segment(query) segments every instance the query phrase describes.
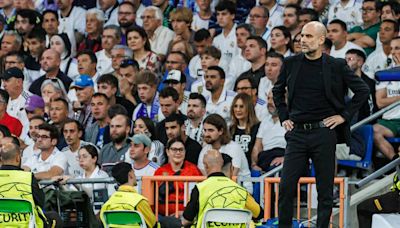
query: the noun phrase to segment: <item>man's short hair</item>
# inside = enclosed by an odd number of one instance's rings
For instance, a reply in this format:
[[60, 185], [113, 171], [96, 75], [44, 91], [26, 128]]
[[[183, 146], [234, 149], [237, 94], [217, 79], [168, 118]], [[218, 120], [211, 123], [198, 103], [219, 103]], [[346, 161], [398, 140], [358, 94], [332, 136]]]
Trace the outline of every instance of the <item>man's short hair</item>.
[[385, 1], [387, 2], [382, 2], [380, 5], [380, 10], [382, 10], [384, 6], [385, 6], [389, 5], [391, 9], [394, 14], [395, 15], [396, 15], [400, 14], [400, 3], [399, 3], [396, 1]]
[[211, 66], [207, 68], [209, 69], [207, 70], [213, 70], [217, 71], [221, 79], [225, 79], [225, 73], [223, 69], [221, 67], [217, 66]]
[[205, 98], [202, 94], [198, 93], [190, 93], [189, 98], [189, 100], [200, 100], [200, 102], [204, 109], [206, 106], [207, 102]]
[[67, 111], [69, 107], [68, 101], [65, 99], [61, 97], [59, 98], [58, 98], [51, 100], [50, 104], [54, 102], [61, 102], [66, 109]]
[[132, 49], [131, 49], [128, 47], [124, 45], [116, 44], [118, 45], [116, 45], [111, 49], [114, 50], [120, 50], [120, 49], [124, 50], [124, 57], [127, 58], [133, 58], [133, 53]]
[[188, 63], [189, 65], [190, 58], [189, 60], [188, 56], [180, 51], [173, 51], [169, 53], [168, 56], [172, 54], [176, 54], [180, 56], [181, 56], [181, 57], [187, 65]]
[[183, 126], [185, 124], [185, 120], [181, 117], [183, 116], [175, 113], [172, 113], [172, 114], [165, 118], [165, 123], [174, 122], [176, 121], [177, 122], [179, 126]]
[[330, 20], [329, 25], [332, 24], [337, 24], [341, 27], [343, 31], [347, 31], [347, 26], [345, 22], [339, 19], [335, 19], [331, 21]]
[[160, 98], [165, 98], [172, 97], [172, 99], [175, 103], [176, 102], [179, 100], [179, 94], [176, 89], [173, 88], [168, 86], [168, 87], [163, 88], [160, 92], [159, 95]]
[[231, 140], [230, 134], [228, 129], [226, 121], [219, 115], [214, 113], [209, 115], [204, 119], [203, 124], [207, 123], [208, 124], [213, 125], [218, 131], [222, 131], [223, 133], [220, 138], [221, 144], [224, 145], [228, 144]]
[[100, 76], [97, 81], [97, 84], [107, 84], [114, 88], [118, 88], [118, 80], [114, 75], [110, 74], [104, 74]]
[[253, 25], [245, 23], [244, 23], [237, 25], [236, 30], [241, 29], [241, 28], [244, 29], [248, 32], [249, 32], [250, 36], [254, 36], [256, 33], [255, 34], [255, 29]]
[[4, 31], [4, 33], [3, 37], [7, 35], [10, 36], [14, 36], [15, 38], [14, 44], [18, 46], [21, 46], [22, 44], [22, 38], [16, 31], [12, 30], [6, 30], [8, 31]]
[[136, 83], [137, 85], [142, 84], [144, 84], [152, 86], [157, 86], [157, 77], [154, 72], [147, 70], [146, 70], [139, 72], [136, 76]]
[[302, 15], [310, 15], [311, 17], [311, 21], [318, 21], [319, 19], [318, 11], [317, 13], [314, 9], [308, 8], [301, 8], [299, 12], [299, 16]]
[[74, 123], [76, 126], [79, 132], [80, 130], [83, 133], [85, 130], [82, 124], [77, 120], [68, 118], [68, 119], [65, 120], [63, 124], [62, 129], [61, 131], [63, 132], [65, 125], [70, 123]]
[[122, 31], [120, 27], [116, 25], [112, 24], [111, 25], [107, 25], [103, 28], [103, 32], [105, 30], [114, 30], [115, 35], [116, 39], [120, 40], [122, 36]]
[[295, 9], [296, 12], [295, 13], [297, 17], [298, 18], [300, 14], [301, 7], [299, 5], [295, 4], [289, 4], [285, 6], [285, 10], [287, 8], [291, 8]]
[[59, 20], [57, 11], [49, 9], [46, 10], [44, 10], [42, 14], [42, 18], [43, 17], [47, 14], [53, 14], [53, 15], [58, 22]]
[[364, 63], [366, 60], [366, 54], [362, 51], [358, 49], [350, 49], [346, 52], [346, 56], [348, 54], [354, 54], [362, 58]]
[[206, 29], [205, 30], [204, 28], [199, 30], [194, 33], [194, 41], [196, 42], [200, 42], [205, 40], [209, 38], [211, 38], [211, 36], [210, 32]]
[[111, 171], [112, 175], [117, 183], [120, 185], [126, 184], [128, 181], [128, 175], [131, 170], [132, 172], [132, 168], [131, 164], [125, 162], [122, 162], [118, 163], [114, 166], [113, 167]]
[[22, 63], [24, 62], [24, 59], [20, 52], [16, 51], [12, 51], [8, 53], [7, 53], [5, 57], [7, 58], [8, 57], [12, 56], [16, 57], [19, 62]]
[[124, 1], [120, 3], [119, 6], [119, 7], [123, 5], [129, 5], [133, 10], [136, 15], [137, 9], [137, 8], [132, 2], [126, 1]]
[[128, 112], [125, 107], [120, 104], [115, 104], [111, 106], [108, 110], [108, 115], [110, 119], [111, 119], [117, 115], [121, 115], [128, 116]]
[[216, 59], [220, 60], [221, 58], [221, 51], [217, 48], [213, 46], [209, 46], [204, 49], [204, 53], [201, 55], [208, 55]]
[[40, 41], [41, 42], [47, 41], [46, 40], [46, 34], [45, 30], [39, 27], [38, 28], [34, 28], [28, 35], [27, 38], [30, 39], [36, 39]]
[[150, 5], [151, 6], [147, 6], [144, 11], [154, 11], [154, 15], [156, 20], [158, 20], [162, 21], [164, 17], [163, 14], [163, 13], [159, 7], [154, 6]]
[[393, 25], [394, 31], [398, 33], [399, 31], [399, 23], [397, 21], [390, 19], [386, 19], [382, 21], [381, 20], [381, 24], [386, 23], [391, 23]]
[[58, 141], [59, 136], [59, 132], [56, 126], [46, 123], [43, 123], [38, 126], [39, 130], [41, 130], [48, 131], [50, 134], [50, 138], [52, 139], [56, 139]]
[[276, 58], [280, 59], [283, 64], [284, 56], [282, 54], [275, 52], [268, 52], [267, 54], [267, 58]]
[[125, 59], [121, 62], [120, 67], [121, 68], [126, 68], [130, 66], [131, 66], [136, 70], [138, 71], [140, 67], [139, 66], [138, 62], [134, 59]]
[[251, 36], [246, 39], [248, 40], [255, 40], [259, 46], [261, 48], [265, 48], [267, 51], [268, 47], [267, 42], [259, 36]]
[[[3, 145], [3, 148], [0, 154], [1, 159], [4, 161], [13, 161], [18, 156], [20, 156], [20, 148], [18, 144], [16, 144], [14, 142], [10, 144], [12, 145], [6, 145], [8, 146]], [[18, 143], [19, 143], [18, 139], [17, 138]]]
[[250, 82], [252, 89], [257, 89], [258, 91], [258, 86], [254, 79], [252, 78], [254, 77], [248, 74], [243, 74], [239, 76], [236, 80], [234, 88], [236, 92], [237, 88], [237, 86], [240, 81], [247, 80]]
[[100, 97], [104, 98], [108, 105], [110, 101], [110, 99], [103, 93], [97, 92], [93, 94], [92, 99], [95, 98]]
[[92, 51], [94, 50], [86, 49], [84, 50], [83, 50], [77, 53], [76, 58], [77, 58], [82, 55], [88, 55], [92, 63], [97, 63], [97, 59], [96, 54]]
[[0, 97], [4, 103], [8, 104], [9, 99], [9, 95], [7, 91], [3, 89], [0, 89]]
[[236, 4], [230, 0], [222, 0], [216, 5], [215, 10], [216, 12], [221, 11], [227, 10], [230, 14], [236, 14]]

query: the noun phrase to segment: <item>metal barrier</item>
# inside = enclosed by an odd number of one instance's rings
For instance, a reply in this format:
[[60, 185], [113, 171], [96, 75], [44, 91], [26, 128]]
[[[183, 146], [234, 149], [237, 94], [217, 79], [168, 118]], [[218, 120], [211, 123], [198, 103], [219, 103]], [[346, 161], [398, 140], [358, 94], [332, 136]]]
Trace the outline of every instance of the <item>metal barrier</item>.
[[[264, 218], [266, 220], [271, 218], [272, 204], [271, 206], [272, 189], [272, 185], [274, 185], [275, 199], [274, 201], [275, 203], [274, 211], [275, 215], [278, 215], [278, 202], [279, 190], [277, 184], [280, 183], [280, 178], [274, 177], [269, 178], [265, 178], [264, 182], [265, 188], [265, 200], [264, 205], [265, 203]], [[311, 185], [316, 183], [315, 178], [307, 177], [300, 177], [297, 188], [297, 210], [296, 208], [297, 219], [300, 220], [300, 185], [307, 184], [307, 190], [308, 194], [307, 201], [307, 216], [308, 226], [310, 225], [311, 215], [312, 217], [311, 208], [311, 196], [312, 192]], [[344, 208], [346, 207], [345, 200], [347, 194], [345, 192], [345, 178], [334, 178], [334, 184], [339, 186], [339, 227], [343, 228], [345, 223], [345, 211], [348, 211]]]

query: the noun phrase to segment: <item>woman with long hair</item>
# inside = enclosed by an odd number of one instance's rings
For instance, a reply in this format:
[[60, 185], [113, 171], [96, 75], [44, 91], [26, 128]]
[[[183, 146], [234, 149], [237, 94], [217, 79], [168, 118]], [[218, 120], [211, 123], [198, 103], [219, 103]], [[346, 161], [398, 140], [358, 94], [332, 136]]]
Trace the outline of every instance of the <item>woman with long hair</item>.
[[138, 63], [140, 69], [147, 69], [152, 71], [156, 73], [160, 71], [161, 64], [158, 55], [151, 50], [150, 42], [148, 38], [147, 34], [143, 28], [135, 26], [127, 30], [126, 34], [127, 46], [132, 50], [134, 54], [134, 58]]
[[285, 57], [287, 57], [292, 55], [292, 43], [291, 34], [290, 32], [286, 27], [282, 26], [277, 26], [272, 29], [271, 33], [271, 37], [270, 42], [271, 40], [271, 46], [270, 51], [273, 51], [283, 55]]
[[247, 160], [249, 165], [251, 164], [251, 153], [253, 148], [260, 123], [256, 115], [254, 106], [251, 98], [248, 94], [242, 93], [238, 93], [235, 97], [232, 102], [231, 110], [230, 111], [232, 119], [232, 123], [229, 130], [233, 141], [237, 142], [242, 148], [246, 155]]

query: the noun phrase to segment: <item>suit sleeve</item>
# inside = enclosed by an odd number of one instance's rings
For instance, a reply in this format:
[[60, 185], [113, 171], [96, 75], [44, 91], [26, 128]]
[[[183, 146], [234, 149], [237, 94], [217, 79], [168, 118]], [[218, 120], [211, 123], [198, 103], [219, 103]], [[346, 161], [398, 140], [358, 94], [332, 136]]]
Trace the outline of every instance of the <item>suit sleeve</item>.
[[272, 90], [273, 94], [273, 99], [278, 112], [281, 123], [286, 120], [290, 118], [289, 117], [288, 109], [285, 97], [286, 89], [287, 83], [286, 85], [287, 79], [287, 73], [288, 75], [287, 68], [287, 60], [284, 60], [281, 69], [278, 79], [274, 86]]
[[351, 121], [351, 119], [354, 114], [359, 110], [364, 103], [368, 99], [370, 92], [368, 85], [359, 77], [354, 74], [347, 65], [344, 60], [339, 60], [341, 65], [339, 69], [343, 69], [343, 75], [345, 84], [354, 94], [350, 102], [347, 103], [344, 110], [340, 115], [345, 118], [345, 119], [349, 124]]

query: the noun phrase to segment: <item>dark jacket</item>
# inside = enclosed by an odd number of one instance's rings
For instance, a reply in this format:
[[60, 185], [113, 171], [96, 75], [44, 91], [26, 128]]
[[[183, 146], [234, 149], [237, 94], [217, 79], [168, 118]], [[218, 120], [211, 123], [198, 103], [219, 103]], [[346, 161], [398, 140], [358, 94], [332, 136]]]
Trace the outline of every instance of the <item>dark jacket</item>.
[[[344, 59], [336, 58], [323, 54], [322, 59], [322, 68], [325, 93], [329, 103], [331, 104], [335, 111], [345, 119], [346, 122], [336, 127], [337, 139], [337, 143], [345, 143], [349, 145], [351, 136], [350, 131], [350, 124], [352, 116], [356, 113], [368, 98], [370, 92], [368, 87], [362, 79], [354, 74], [347, 65]], [[273, 98], [279, 114], [280, 121], [282, 122], [289, 119], [289, 113], [291, 110], [295, 83], [298, 78], [299, 70], [305, 54], [300, 54], [289, 57], [284, 60], [279, 77], [273, 88]], [[350, 102], [345, 103], [345, 97], [349, 87], [354, 94], [354, 95]], [[288, 94], [288, 103], [286, 103], [285, 95], [287, 86]]]

